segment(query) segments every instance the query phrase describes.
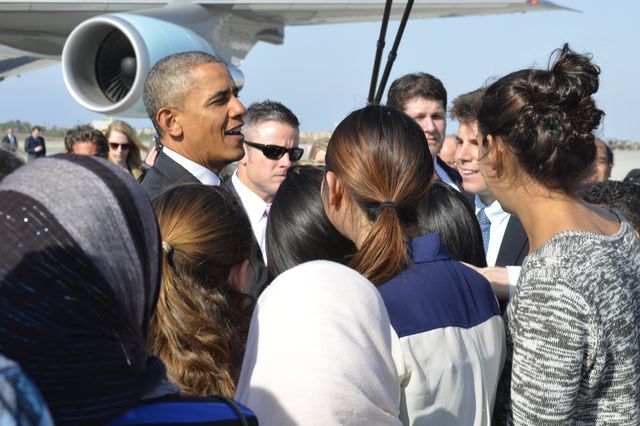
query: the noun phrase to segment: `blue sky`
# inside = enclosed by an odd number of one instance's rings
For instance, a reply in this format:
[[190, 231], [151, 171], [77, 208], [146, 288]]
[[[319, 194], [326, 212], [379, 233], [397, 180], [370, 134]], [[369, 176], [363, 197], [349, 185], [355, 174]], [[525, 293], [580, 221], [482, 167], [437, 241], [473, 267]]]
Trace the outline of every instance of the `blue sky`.
[[[640, 140], [640, 120], [637, 116], [640, 99], [640, 24], [640, 1], [556, 0], [557, 4], [580, 10], [580, 13], [565, 11], [427, 20], [413, 20], [408, 23], [391, 76], [390, 81], [408, 72], [425, 71], [441, 78], [449, 92], [449, 99], [477, 88], [492, 79], [518, 69], [533, 66], [546, 67], [550, 53], [567, 41], [576, 51], [592, 53], [596, 64], [602, 68], [600, 91], [595, 95], [599, 105], [607, 114], [599, 133], [606, 138]], [[284, 46], [274, 46], [260, 41], [248, 55], [242, 67], [246, 80], [240, 99], [247, 104], [268, 98], [283, 102], [299, 116], [302, 130], [329, 131], [351, 111], [365, 105], [380, 23], [296, 27], [286, 27]], [[17, 119], [48, 125], [69, 126], [102, 117], [78, 106], [65, 90], [59, 65], [0, 82], [0, 120]], [[387, 36], [387, 46], [391, 45], [398, 24], [391, 24]], [[148, 127], [148, 120], [130, 120], [134, 125]], [[455, 132], [456, 123], [449, 122], [448, 133]]]

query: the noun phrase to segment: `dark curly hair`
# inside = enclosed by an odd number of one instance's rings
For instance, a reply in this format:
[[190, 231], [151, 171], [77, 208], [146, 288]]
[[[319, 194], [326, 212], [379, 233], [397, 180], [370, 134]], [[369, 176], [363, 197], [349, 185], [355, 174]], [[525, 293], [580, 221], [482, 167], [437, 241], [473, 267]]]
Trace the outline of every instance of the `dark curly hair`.
[[598, 108], [591, 96], [598, 91], [600, 69], [592, 63], [590, 55], [575, 54], [566, 43], [562, 48], [555, 51], [551, 58], [555, 60], [548, 70], [526, 69], [512, 73], [500, 79], [487, 88], [478, 116], [479, 126], [483, 144], [487, 144], [486, 136], [500, 137], [514, 155], [521, 169], [547, 188], [573, 194], [579, 189], [582, 181], [590, 172], [596, 153], [593, 131], [601, 122], [604, 112]]

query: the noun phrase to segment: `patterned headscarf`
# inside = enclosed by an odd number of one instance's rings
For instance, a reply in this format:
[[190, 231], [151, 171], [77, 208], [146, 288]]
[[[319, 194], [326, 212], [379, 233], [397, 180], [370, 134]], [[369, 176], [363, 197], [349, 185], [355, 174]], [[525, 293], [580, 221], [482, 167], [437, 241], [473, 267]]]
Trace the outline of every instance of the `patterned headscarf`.
[[61, 155], [36, 160], [10, 175], [0, 184], [0, 352], [17, 361], [40, 389], [57, 424], [100, 424], [131, 406], [146, 395], [171, 391], [164, 381], [164, 367], [158, 359], [150, 356], [145, 349], [146, 334], [160, 288], [160, 238], [153, 210], [142, 189], [127, 173], [103, 160], [84, 156]]

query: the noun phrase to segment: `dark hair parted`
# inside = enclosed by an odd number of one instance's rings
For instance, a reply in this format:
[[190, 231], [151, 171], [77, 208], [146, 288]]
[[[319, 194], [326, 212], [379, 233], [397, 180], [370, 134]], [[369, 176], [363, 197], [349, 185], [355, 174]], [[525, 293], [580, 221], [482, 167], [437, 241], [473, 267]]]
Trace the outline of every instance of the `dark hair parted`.
[[452, 103], [452, 107], [450, 110], [450, 114], [451, 118], [457, 120], [462, 123], [470, 123], [476, 121], [481, 107], [485, 89], [481, 88], [459, 96], [454, 99]]
[[251, 257], [252, 243], [252, 231], [248, 219], [233, 196], [220, 187], [211, 187], [198, 184], [189, 184], [175, 187], [165, 192], [154, 202], [163, 242], [163, 284], [152, 326], [149, 342], [150, 350], [164, 361], [169, 379], [179, 385], [184, 395], [199, 396], [218, 394], [233, 397], [239, 375], [254, 299], [234, 289], [228, 280], [231, 267]]
[[441, 182], [434, 182], [425, 201], [421, 204], [418, 210], [418, 227], [420, 236], [437, 232], [441, 234], [442, 241], [453, 258], [480, 267], [487, 267], [484, 251], [481, 229], [473, 209], [462, 193]]
[[280, 186], [274, 198], [269, 214], [266, 233], [268, 267], [273, 277], [301, 263], [320, 259], [333, 261], [346, 264], [348, 259], [356, 250], [354, 244], [339, 233], [326, 216], [323, 207], [321, 188], [324, 172], [324, 168], [313, 166], [295, 166], [289, 170], [286, 178]]
[[410, 252], [408, 228], [417, 224], [417, 208], [426, 196], [433, 173], [433, 162], [424, 133], [415, 121], [399, 110], [383, 106], [368, 106], [350, 114], [338, 125], [329, 142], [326, 157], [326, 169], [335, 174], [357, 207], [363, 211], [371, 226], [370, 232], [360, 248], [349, 262], [351, 266], [378, 286], [394, 276], [410, 263]]
[[403, 111], [407, 102], [414, 99], [419, 98], [441, 101], [443, 108], [447, 108], [447, 93], [442, 81], [430, 74], [419, 72], [405, 75], [395, 80], [390, 86], [387, 99], [387, 106], [389, 106]]
[[479, 130], [486, 145], [486, 136], [500, 137], [514, 155], [521, 169], [545, 187], [574, 194], [585, 177], [589, 173], [596, 154], [593, 131], [601, 122], [604, 112], [597, 108], [592, 96], [598, 90], [600, 69], [591, 62], [590, 56], [575, 53], [566, 44], [551, 56], [556, 59], [548, 70], [526, 69], [515, 72], [500, 79], [487, 88], [478, 116]]
[[582, 192], [581, 197], [588, 203], [595, 204], [617, 209], [625, 216], [636, 230], [640, 233], [640, 186], [627, 182], [611, 181], [607, 181], [594, 183]]
[[67, 131], [64, 141], [66, 153], [74, 153], [73, 146], [79, 143], [93, 143], [98, 149], [98, 156], [106, 159], [108, 152], [108, 141], [104, 134], [90, 125], [79, 125]]

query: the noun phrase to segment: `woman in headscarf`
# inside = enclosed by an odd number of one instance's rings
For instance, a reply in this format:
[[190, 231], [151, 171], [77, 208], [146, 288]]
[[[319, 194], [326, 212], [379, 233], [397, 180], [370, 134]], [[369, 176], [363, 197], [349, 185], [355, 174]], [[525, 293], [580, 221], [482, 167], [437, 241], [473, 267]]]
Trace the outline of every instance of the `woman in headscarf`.
[[17, 361], [42, 392], [56, 424], [104, 424], [119, 414], [145, 401], [178, 394], [178, 388], [166, 380], [163, 363], [146, 352], [145, 341], [160, 289], [160, 238], [153, 210], [143, 191], [127, 173], [103, 160], [90, 157], [64, 155], [48, 158], [30, 164], [7, 177], [0, 185], [0, 301], [0, 352]]

